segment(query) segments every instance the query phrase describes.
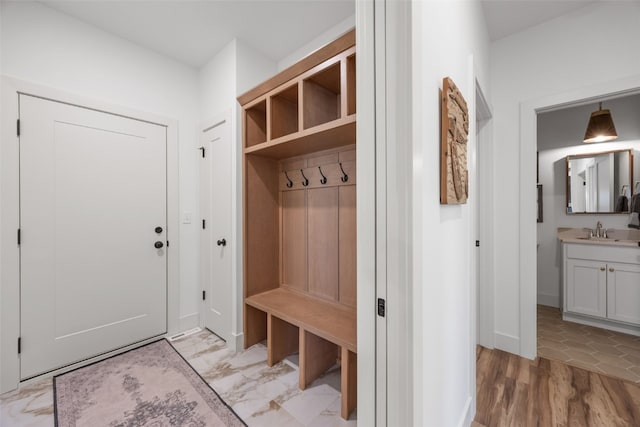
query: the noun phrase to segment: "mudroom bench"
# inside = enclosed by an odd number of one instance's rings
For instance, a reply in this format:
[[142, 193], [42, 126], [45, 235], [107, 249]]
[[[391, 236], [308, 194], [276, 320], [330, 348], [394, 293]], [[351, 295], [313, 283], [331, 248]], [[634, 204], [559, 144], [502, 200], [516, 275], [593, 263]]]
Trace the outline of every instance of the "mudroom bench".
[[[249, 297], [245, 301], [246, 314], [256, 323], [263, 323], [267, 341], [268, 365], [272, 366], [292, 353], [299, 352], [299, 386], [302, 390], [337, 362], [341, 367], [341, 415], [346, 420], [355, 407], [357, 399], [357, 375], [356, 310], [295, 291], [281, 287]], [[258, 341], [261, 337], [246, 337], [251, 341]]]

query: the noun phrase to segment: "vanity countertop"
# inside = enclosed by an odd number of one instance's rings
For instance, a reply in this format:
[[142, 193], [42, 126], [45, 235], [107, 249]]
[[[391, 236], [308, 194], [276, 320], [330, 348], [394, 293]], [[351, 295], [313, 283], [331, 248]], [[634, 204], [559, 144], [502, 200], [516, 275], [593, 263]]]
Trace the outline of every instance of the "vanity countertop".
[[619, 229], [607, 230], [608, 238], [592, 238], [588, 229], [578, 228], [558, 228], [558, 239], [565, 243], [575, 243], [595, 245], [614, 246], [619, 246], [640, 247], [640, 230], [630, 229]]

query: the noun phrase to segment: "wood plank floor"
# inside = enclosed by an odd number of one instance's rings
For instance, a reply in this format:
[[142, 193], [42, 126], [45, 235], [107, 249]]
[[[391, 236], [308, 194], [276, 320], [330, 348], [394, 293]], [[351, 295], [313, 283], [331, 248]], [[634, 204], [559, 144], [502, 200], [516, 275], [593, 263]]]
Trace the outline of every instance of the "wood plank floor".
[[490, 350], [478, 346], [477, 355], [477, 410], [474, 427], [519, 426], [527, 426], [554, 427], [559, 426], [574, 427], [629, 427], [640, 426], [640, 387], [635, 384], [567, 365], [558, 361], [541, 358], [532, 361], [498, 350]]

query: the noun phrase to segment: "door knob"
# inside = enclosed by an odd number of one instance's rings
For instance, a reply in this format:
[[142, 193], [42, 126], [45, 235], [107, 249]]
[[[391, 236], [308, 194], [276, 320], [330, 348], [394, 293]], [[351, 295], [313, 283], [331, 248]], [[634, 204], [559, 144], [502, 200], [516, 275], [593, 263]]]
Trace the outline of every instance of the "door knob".
[[220, 246], [226, 246], [226, 239], [222, 238], [224, 239], [217, 240], [217, 245]]
[[158, 249], [162, 248], [164, 246], [163, 242], [159, 241], [157, 241], [154, 243], [154, 247]]
[[159, 226], [155, 228], [155, 232], [158, 234], [162, 233], [163, 229], [163, 228]]
[[614, 272], [615, 271], [614, 268], [609, 268], [609, 272]]
[[600, 271], [605, 271], [605, 267], [600, 267]]

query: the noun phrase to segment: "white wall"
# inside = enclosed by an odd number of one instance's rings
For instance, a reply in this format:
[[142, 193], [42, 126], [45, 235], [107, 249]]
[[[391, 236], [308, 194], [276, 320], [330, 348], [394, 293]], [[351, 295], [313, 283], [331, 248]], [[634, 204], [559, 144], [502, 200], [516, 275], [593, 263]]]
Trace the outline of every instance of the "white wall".
[[328, 29], [301, 47], [284, 58], [278, 61], [276, 70], [281, 71], [297, 62], [311, 53], [336, 39], [340, 36], [354, 28], [355, 28], [355, 15], [352, 15], [339, 23]]
[[[2, 74], [112, 104], [156, 114], [178, 120], [179, 132], [180, 210], [195, 212], [196, 201], [194, 141], [198, 114], [198, 83], [196, 71], [186, 66], [76, 20], [35, 2], [2, 2], [2, 29], [1, 40]], [[180, 315], [183, 326], [197, 323], [197, 224], [180, 225]]]
[[201, 120], [208, 120], [232, 108], [234, 104], [236, 92], [236, 40], [234, 39], [228, 44], [200, 69], [198, 73], [200, 108], [200, 116]]
[[[452, 426], [465, 424], [474, 413], [473, 400], [475, 393], [472, 371], [475, 367], [475, 351], [472, 341], [475, 331], [472, 302], [470, 249], [473, 244], [471, 216], [478, 201], [472, 193], [467, 204], [443, 206], [439, 201], [439, 128], [439, 93], [443, 77], [450, 76], [459, 88], [470, 106], [469, 159], [475, 159], [475, 85], [471, 73], [475, 74], [486, 95], [490, 99], [489, 72], [489, 42], [480, 2], [444, 1], [430, 1], [413, 3], [413, 124], [414, 128], [413, 179], [413, 250], [414, 304], [413, 308], [414, 350], [414, 425]], [[476, 63], [472, 73], [471, 62]]]
[[[520, 315], [520, 231], [529, 224], [519, 224], [520, 170], [520, 109], [522, 103], [544, 97], [573, 91], [636, 75], [640, 69], [640, 55], [630, 53], [635, 51], [635, 40], [640, 39], [640, 4], [636, 2], [601, 2], [581, 9], [495, 42], [491, 46], [492, 103], [494, 108], [494, 218], [497, 226], [494, 233], [496, 268], [495, 330], [496, 347], [519, 354], [523, 344], [520, 330], [521, 322], [526, 322]], [[524, 301], [524, 304], [535, 304], [535, 301]], [[530, 197], [536, 197], [533, 189]], [[534, 277], [531, 286], [536, 287]], [[535, 316], [535, 311], [527, 310]]]

